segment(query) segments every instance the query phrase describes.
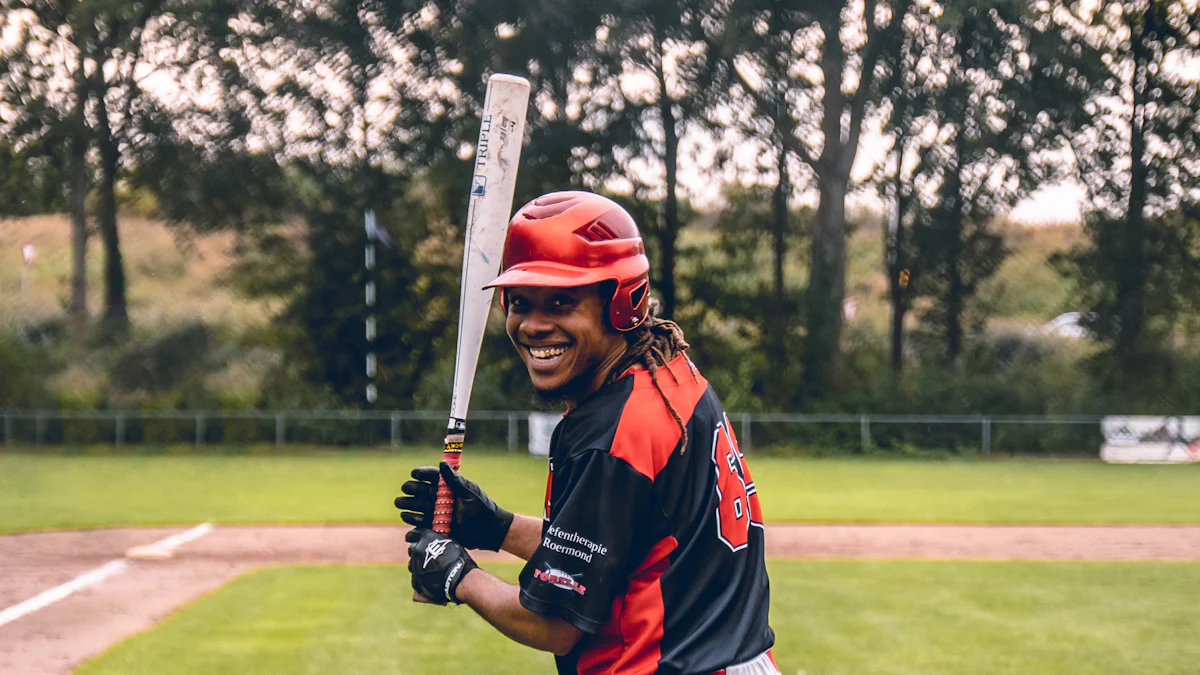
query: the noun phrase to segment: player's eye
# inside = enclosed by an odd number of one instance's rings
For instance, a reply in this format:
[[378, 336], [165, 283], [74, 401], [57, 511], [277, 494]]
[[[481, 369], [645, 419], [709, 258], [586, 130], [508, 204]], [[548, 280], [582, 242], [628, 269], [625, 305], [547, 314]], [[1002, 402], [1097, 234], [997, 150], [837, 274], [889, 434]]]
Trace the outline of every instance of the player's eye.
[[522, 296], [510, 296], [508, 299], [509, 311], [525, 311], [528, 307], [529, 303], [527, 299]]
[[571, 296], [563, 294], [559, 294], [552, 297], [550, 301], [551, 306], [557, 309], [569, 308], [575, 304], [575, 298]]

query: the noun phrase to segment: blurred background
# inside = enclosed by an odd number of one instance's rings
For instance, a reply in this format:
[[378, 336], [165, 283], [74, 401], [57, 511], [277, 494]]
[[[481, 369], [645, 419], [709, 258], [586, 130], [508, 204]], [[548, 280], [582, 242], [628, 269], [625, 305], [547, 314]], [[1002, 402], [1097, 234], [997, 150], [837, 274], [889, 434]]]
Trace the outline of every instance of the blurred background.
[[[0, 45], [0, 340], [0, 407], [9, 409], [174, 411], [314, 409], [440, 410], [447, 407], [466, 194], [486, 74], [519, 73], [535, 85], [516, 204], [548, 191], [581, 188], [606, 192], [626, 205], [644, 231], [663, 314], [684, 326], [697, 361], [733, 412], [1004, 414], [1184, 413], [1200, 406], [1200, 350], [1196, 338], [1200, 284], [1197, 6], [1194, 0], [1162, 2], [676, 2], [178, 2], [6, 3]], [[477, 377], [473, 410], [528, 409], [528, 383], [496, 324]], [[363, 226], [368, 209], [378, 217], [374, 237]], [[378, 250], [374, 269], [363, 264], [367, 245]]]
[[[651, 258], [652, 290], [692, 343], [690, 354], [722, 398], [756, 478], [767, 522], [776, 650], [784, 674], [1196, 673], [1200, 544], [1197, 466], [1111, 466], [1095, 459], [1106, 439], [1130, 460], [1197, 462], [1200, 408], [1200, 0], [598, 0], [0, 0], [0, 609], [0, 671], [16, 673], [498, 673], [552, 672], [550, 660], [509, 642], [471, 613], [411, 604], [393, 498], [413, 464], [437, 461], [450, 395], [464, 226], [485, 78], [499, 71], [529, 78], [533, 94], [514, 207], [550, 190], [593, 189], [620, 201], [639, 223]], [[544, 494], [545, 460], [528, 458], [533, 392], [494, 309], [475, 381], [466, 471], [511, 509], [536, 514]], [[86, 576], [88, 588], [44, 607], [37, 598]], [[521, 569], [510, 560], [484, 563], [510, 581]]]

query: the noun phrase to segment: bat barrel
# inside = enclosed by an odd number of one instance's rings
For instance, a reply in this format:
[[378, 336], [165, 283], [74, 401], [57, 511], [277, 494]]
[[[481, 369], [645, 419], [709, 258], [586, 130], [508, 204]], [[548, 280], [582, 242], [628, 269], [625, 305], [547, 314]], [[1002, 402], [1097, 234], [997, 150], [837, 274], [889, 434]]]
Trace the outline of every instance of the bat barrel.
[[[450, 524], [453, 516], [454, 504], [453, 492], [443, 479], [439, 478], [439, 482], [434, 511], [433, 530], [439, 534], [447, 537], [450, 533]], [[445, 438], [443, 460], [457, 471], [459, 469], [464, 442], [465, 434], [461, 432], [449, 433]]]

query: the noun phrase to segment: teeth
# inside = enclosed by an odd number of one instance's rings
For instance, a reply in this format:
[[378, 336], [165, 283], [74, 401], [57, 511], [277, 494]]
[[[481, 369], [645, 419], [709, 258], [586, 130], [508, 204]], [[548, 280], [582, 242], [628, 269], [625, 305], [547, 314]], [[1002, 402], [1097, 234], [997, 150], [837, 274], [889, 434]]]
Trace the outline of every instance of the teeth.
[[565, 353], [567, 347], [535, 348], [532, 347], [528, 349], [535, 358], [544, 359], [551, 358]]

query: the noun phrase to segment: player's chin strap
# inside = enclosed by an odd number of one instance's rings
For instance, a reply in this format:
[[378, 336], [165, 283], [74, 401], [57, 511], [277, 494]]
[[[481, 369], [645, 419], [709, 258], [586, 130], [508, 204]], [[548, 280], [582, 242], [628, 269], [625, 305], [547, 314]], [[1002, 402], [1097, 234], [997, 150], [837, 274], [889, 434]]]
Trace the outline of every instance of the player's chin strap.
[[[433, 530], [447, 537], [450, 533], [450, 524], [453, 516], [454, 502], [454, 495], [448, 484], [439, 477], [438, 489], [434, 509]], [[455, 471], [459, 470], [465, 437], [465, 420], [450, 418], [444, 447], [443, 458]]]

